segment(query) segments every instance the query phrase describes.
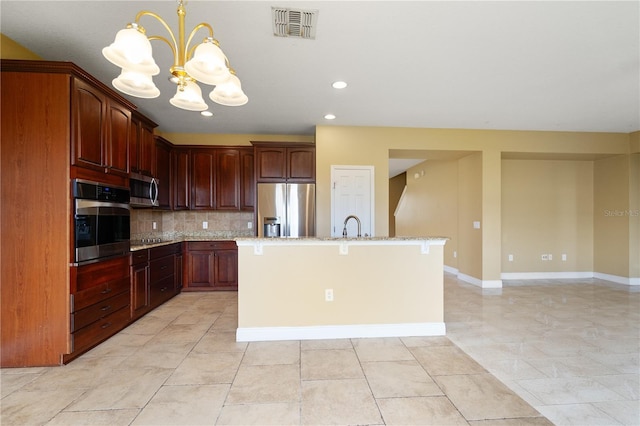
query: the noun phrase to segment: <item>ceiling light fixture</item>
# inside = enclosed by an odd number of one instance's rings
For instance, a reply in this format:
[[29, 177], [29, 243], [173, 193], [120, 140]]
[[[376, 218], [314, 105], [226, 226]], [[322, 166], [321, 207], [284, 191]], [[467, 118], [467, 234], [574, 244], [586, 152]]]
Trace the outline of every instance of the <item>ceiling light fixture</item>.
[[[153, 82], [152, 76], [159, 74], [160, 70], [152, 56], [151, 40], [159, 40], [164, 42], [172, 49], [174, 61], [170, 69], [170, 80], [177, 85], [176, 95], [169, 102], [176, 107], [191, 111], [203, 111], [208, 109], [197, 82], [215, 86], [209, 96], [212, 101], [227, 106], [240, 106], [248, 103], [248, 98], [242, 90], [240, 81], [231, 67], [227, 58], [220, 48], [217, 40], [213, 38], [213, 28], [208, 23], [201, 23], [195, 26], [185, 41], [185, 21], [186, 11], [182, 0], [178, 0], [178, 41], [164, 19], [155, 13], [148, 11], [141, 11], [136, 15], [134, 23], [129, 23], [126, 28], [118, 32], [113, 43], [101, 51], [107, 60], [122, 68], [121, 74], [112, 81], [113, 87], [126, 94], [142, 98], [157, 98], [160, 92]], [[169, 33], [170, 40], [162, 36], [146, 36], [146, 30], [138, 23], [143, 16], [150, 16], [160, 22]], [[190, 44], [197, 31], [204, 28], [208, 30], [208, 35], [203, 42], [190, 49]]]
[[347, 87], [347, 83], [343, 81], [337, 81], [332, 84], [332, 86], [333, 88], [338, 89], [342, 89]]
[[336, 118], [337, 117], [333, 114], [327, 114], [323, 117], [328, 120], [332, 120]]

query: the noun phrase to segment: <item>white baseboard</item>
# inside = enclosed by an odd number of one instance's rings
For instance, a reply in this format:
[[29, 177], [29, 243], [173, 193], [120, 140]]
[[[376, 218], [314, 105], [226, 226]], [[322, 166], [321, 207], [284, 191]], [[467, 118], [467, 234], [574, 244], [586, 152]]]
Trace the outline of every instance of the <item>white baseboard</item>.
[[390, 324], [315, 326], [289, 327], [250, 327], [238, 328], [236, 334], [236, 342], [292, 340], [306, 340], [354, 338], [389, 337], [432, 336], [441, 336], [446, 335], [446, 327], [444, 322], [440, 323], [420, 323]]
[[500, 277], [504, 280], [516, 280], [539, 279], [572, 279], [593, 278], [594, 276], [593, 272], [517, 272], [513, 273], [502, 273]]
[[613, 282], [626, 285], [633, 286], [640, 285], [640, 278], [636, 277], [626, 277], [618, 276], [607, 274], [595, 272], [591, 275], [595, 278]]
[[457, 275], [458, 279], [466, 282], [484, 289], [489, 289], [502, 288], [502, 280], [481, 280], [477, 278], [464, 274], [460, 273]]
[[444, 272], [450, 273], [456, 275], [458, 275], [458, 271], [459, 272], [457, 268], [452, 267], [445, 265], [443, 266]]

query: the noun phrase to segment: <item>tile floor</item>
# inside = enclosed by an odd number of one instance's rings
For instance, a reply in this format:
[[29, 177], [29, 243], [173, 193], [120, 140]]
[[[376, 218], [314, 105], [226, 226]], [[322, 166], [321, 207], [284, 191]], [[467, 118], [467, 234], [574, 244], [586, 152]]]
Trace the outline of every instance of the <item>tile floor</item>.
[[568, 281], [507, 282], [502, 290], [484, 291], [445, 275], [445, 315], [448, 337], [236, 343], [237, 293], [183, 293], [65, 367], [1, 369], [1, 425], [237, 424], [408, 424], [535, 425], [562, 424], [640, 424], [639, 385], [640, 294], [633, 289], [596, 280]]

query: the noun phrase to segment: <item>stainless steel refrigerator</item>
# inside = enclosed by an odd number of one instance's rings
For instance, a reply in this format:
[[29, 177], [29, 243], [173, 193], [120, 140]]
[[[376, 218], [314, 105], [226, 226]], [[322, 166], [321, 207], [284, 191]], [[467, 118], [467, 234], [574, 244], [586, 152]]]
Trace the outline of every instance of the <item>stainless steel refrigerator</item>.
[[257, 229], [259, 237], [296, 237], [315, 236], [315, 184], [273, 183], [258, 183], [257, 188]]

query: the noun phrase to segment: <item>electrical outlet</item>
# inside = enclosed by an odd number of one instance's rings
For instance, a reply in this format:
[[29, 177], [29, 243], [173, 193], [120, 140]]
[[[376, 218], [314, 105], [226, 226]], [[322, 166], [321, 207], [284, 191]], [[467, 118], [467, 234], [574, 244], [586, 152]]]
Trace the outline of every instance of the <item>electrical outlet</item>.
[[480, 221], [474, 221], [473, 224], [473, 228], [476, 229], [480, 229]]
[[334, 298], [333, 289], [325, 289], [325, 301], [329, 302], [333, 301]]
[[509, 254], [508, 257], [508, 261], [511, 262], [513, 261], [514, 257], [512, 254]]
[[250, 229], [254, 228], [253, 227], [253, 224], [250, 220], [247, 224], [247, 228]]
[[203, 221], [202, 224], [202, 229], [208, 229], [208, 223], [207, 221]]
[[562, 254], [562, 261], [567, 261], [567, 256], [566, 254]]
[[553, 260], [553, 256], [552, 254], [548, 254], [548, 259], [549, 261]]
[[155, 222], [152, 222], [152, 229], [155, 230], [157, 229], [157, 222], [153, 221]]
[[454, 251], [453, 253], [453, 257], [456, 258], [457, 258], [457, 251]]
[[544, 261], [548, 261], [549, 259], [548, 260], [548, 255], [546, 254], [542, 254], [541, 256], [541, 260]]

